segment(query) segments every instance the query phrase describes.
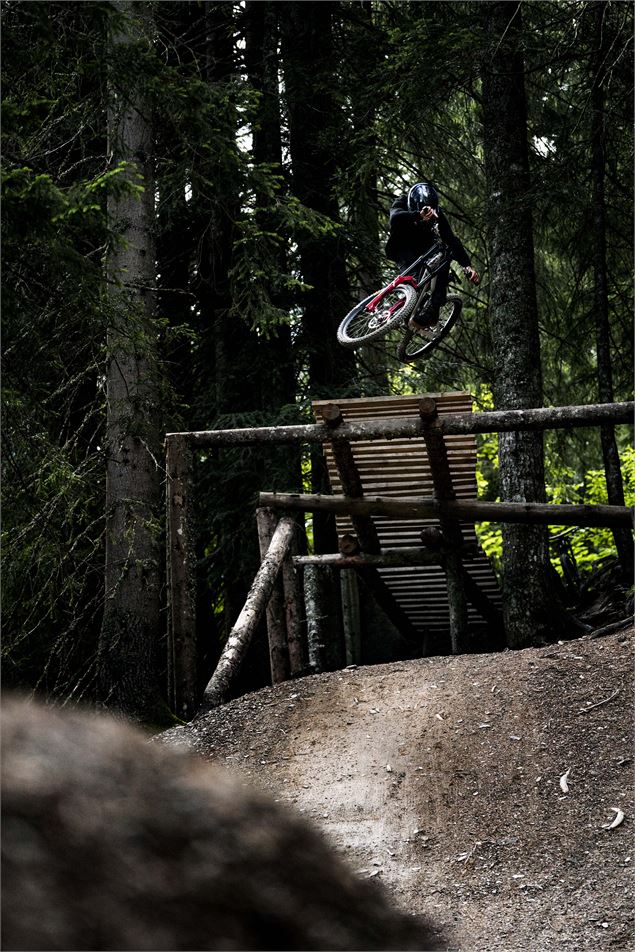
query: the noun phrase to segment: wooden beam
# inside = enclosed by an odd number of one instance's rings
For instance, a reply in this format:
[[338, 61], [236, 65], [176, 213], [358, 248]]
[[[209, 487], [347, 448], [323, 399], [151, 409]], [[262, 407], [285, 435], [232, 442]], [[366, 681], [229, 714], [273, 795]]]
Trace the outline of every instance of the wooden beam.
[[192, 522], [192, 489], [193, 459], [192, 448], [184, 437], [178, 437], [168, 443], [166, 449], [166, 498], [168, 610], [168, 698], [173, 711], [180, 719], [189, 720], [195, 715], [198, 704], [198, 656], [196, 638], [196, 590], [195, 551]]
[[[553, 429], [573, 427], [588, 427], [605, 424], [632, 424], [635, 405], [632, 401], [620, 403], [494, 411], [478, 413], [444, 413], [441, 417], [442, 431], [446, 435]], [[244, 428], [204, 431], [191, 431], [167, 434], [166, 442], [182, 436], [194, 447], [266, 443], [278, 444], [302, 442], [323, 443], [332, 440], [331, 430], [325, 424], [309, 424], [297, 426]], [[422, 435], [422, 421], [414, 416], [344, 423], [338, 435], [351, 441], [378, 439], [412, 438]]]
[[[302, 566], [310, 565], [321, 566], [327, 565], [337, 568], [355, 568], [369, 566], [378, 567], [418, 566], [432, 564], [440, 564], [444, 557], [442, 552], [425, 547], [386, 548], [378, 554], [364, 554], [346, 555], [341, 553], [323, 554], [308, 556], [294, 556], [292, 560], [295, 565]], [[473, 555], [473, 549], [469, 548], [468, 555]]]
[[291, 517], [283, 516], [280, 520], [271, 540], [268, 550], [255, 577], [244, 606], [230, 633], [214, 673], [205, 690], [202, 709], [205, 711], [222, 704], [227, 697], [233, 680], [245, 655], [253, 634], [261, 618], [296, 529], [295, 523]]
[[428, 497], [408, 497], [394, 498], [371, 496], [353, 500], [341, 495], [297, 494], [264, 492], [260, 494], [260, 504], [278, 508], [285, 508], [304, 511], [317, 511], [324, 510], [344, 515], [361, 514], [402, 518], [414, 517], [418, 518], [439, 519], [444, 515], [452, 515], [464, 521], [476, 522], [483, 521], [560, 525], [593, 526], [620, 526], [633, 527], [633, 511], [628, 507], [601, 505], [564, 505], [531, 503], [491, 502], [469, 499], [442, 501]]
[[296, 677], [306, 672], [307, 657], [306, 642], [306, 629], [303, 623], [303, 615], [302, 608], [304, 601], [302, 591], [301, 580], [291, 557], [298, 553], [298, 535], [296, 531], [291, 542], [289, 552], [282, 565], [282, 580], [290, 672], [292, 677]]
[[[348, 497], [360, 499], [363, 495], [363, 486], [350, 444], [346, 439], [339, 439], [334, 432], [331, 442], [331, 450], [338, 472], [343, 492]], [[381, 547], [375, 526], [370, 516], [361, 514], [352, 516], [352, 522], [362, 551], [371, 554], [379, 554]], [[320, 410], [325, 423], [330, 430], [339, 430], [343, 423], [343, 417], [339, 407], [334, 404], [328, 404]]]
[[[446, 577], [448, 597], [451, 647], [453, 655], [463, 653], [467, 648], [468, 613], [462, 562], [460, 553], [463, 546], [463, 535], [458, 518], [453, 515], [444, 514], [440, 518], [440, 526], [445, 545], [445, 555], [442, 563]], [[436, 402], [433, 398], [429, 397], [419, 401], [419, 413], [423, 426], [423, 436], [430, 466], [435, 496], [440, 501], [452, 501], [456, 497], [442, 429], [440, 424]]]

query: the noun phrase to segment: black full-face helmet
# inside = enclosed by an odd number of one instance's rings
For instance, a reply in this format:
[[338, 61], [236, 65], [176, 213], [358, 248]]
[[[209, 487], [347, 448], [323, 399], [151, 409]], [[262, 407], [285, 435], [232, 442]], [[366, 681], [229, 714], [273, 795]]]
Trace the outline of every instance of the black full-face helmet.
[[432, 208], [436, 211], [439, 207], [439, 201], [437, 193], [433, 186], [428, 182], [422, 182], [414, 185], [410, 190], [408, 194], [408, 207], [409, 211], [420, 211], [423, 207], [428, 206]]

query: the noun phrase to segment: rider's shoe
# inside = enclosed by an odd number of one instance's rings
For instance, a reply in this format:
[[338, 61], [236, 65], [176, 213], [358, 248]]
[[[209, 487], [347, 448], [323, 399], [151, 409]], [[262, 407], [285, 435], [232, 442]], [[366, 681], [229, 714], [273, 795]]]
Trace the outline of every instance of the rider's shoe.
[[408, 325], [410, 329], [416, 332], [420, 332], [425, 331], [438, 322], [439, 318], [439, 306], [429, 305], [422, 313], [417, 321], [413, 316], [409, 321]]

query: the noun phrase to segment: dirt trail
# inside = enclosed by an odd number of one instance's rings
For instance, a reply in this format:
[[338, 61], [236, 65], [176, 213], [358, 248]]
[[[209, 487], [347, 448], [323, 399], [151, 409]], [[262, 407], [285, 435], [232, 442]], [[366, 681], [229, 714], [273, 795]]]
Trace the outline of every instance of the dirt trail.
[[[238, 770], [312, 818], [363, 876], [378, 876], [404, 910], [435, 915], [452, 929], [454, 947], [466, 950], [592, 950], [633, 948], [634, 891], [632, 699], [633, 630], [601, 638], [589, 638], [522, 652], [420, 660], [352, 669], [290, 682], [240, 698], [189, 726], [168, 731], [165, 740], [189, 745], [205, 757]], [[620, 808], [627, 817], [618, 828], [606, 829], [616, 815], [612, 808]], [[559, 778], [568, 770], [569, 793], [562, 791]]]

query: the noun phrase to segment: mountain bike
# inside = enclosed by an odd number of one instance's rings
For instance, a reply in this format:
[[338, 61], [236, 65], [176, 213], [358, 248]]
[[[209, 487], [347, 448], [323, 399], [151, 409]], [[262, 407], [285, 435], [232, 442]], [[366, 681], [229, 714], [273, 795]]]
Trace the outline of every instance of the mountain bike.
[[[452, 260], [449, 250], [443, 242], [437, 241], [404, 272], [396, 277], [384, 288], [368, 296], [349, 312], [338, 327], [337, 338], [342, 347], [356, 348], [396, 330], [403, 331], [397, 350], [397, 356], [400, 361], [408, 363], [422, 357], [426, 357], [447, 337], [459, 318], [463, 301], [458, 297], [449, 295], [439, 310], [439, 319], [435, 324], [418, 331], [412, 330], [407, 324], [412, 317], [417, 320], [429, 303], [436, 284], [438, 272]], [[451, 279], [456, 277], [451, 273]]]

